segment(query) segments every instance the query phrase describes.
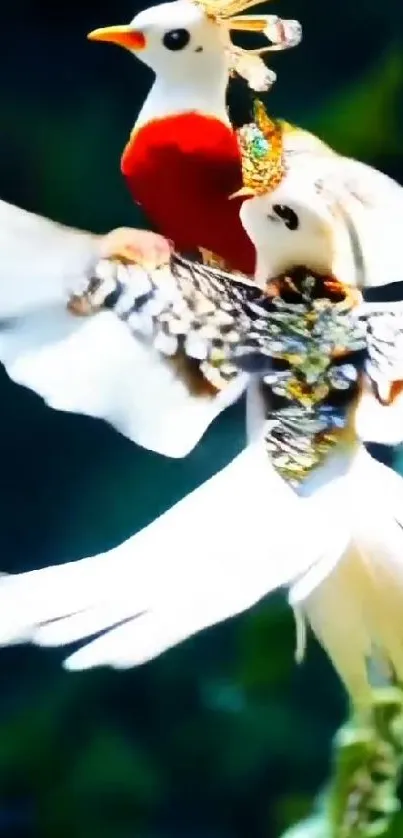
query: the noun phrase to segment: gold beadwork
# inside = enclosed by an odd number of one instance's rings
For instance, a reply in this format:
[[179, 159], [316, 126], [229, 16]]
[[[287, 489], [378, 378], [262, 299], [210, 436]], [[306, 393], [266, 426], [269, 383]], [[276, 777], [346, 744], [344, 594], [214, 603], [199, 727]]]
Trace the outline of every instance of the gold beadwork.
[[243, 126], [237, 133], [241, 157], [243, 187], [233, 197], [242, 195], [247, 196], [263, 195], [274, 190], [281, 182], [286, 173], [283, 146], [283, 126], [281, 122], [270, 119], [261, 100], [256, 100], [254, 104], [254, 122]]
[[[354, 330], [352, 312], [357, 303], [347, 287], [332, 277], [309, 276], [304, 269], [295, 269], [293, 275], [280, 277], [276, 280], [277, 296], [269, 295], [277, 311], [272, 313], [272, 318], [280, 317], [278, 322], [279, 332], [274, 337], [276, 349], [272, 356], [287, 363], [286, 369], [270, 370], [262, 379], [268, 389], [267, 406], [266, 447], [274, 466], [284, 479], [297, 489], [336, 447], [351, 442], [351, 414], [358, 396], [359, 370], [348, 357], [361, 349], [364, 335]], [[276, 408], [271, 407], [273, 394], [285, 401]]]

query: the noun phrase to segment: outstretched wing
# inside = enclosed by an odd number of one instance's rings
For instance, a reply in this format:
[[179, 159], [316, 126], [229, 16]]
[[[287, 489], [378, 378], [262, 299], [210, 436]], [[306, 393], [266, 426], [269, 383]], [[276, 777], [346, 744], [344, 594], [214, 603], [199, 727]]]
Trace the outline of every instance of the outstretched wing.
[[[215, 390], [220, 390], [239, 375], [239, 367], [233, 362], [237, 348], [245, 344], [258, 317], [264, 317], [265, 311], [256, 307], [262, 298], [262, 291], [251, 281], [242, 277], [236, 278], [220, 270], [175, 255], [169, 264], [147, 274], [143, 268], [105, 262], [99, 265], [97, 275], [89, 284], [85, 299], [80, 301], [89, 312], [104, 309], [112, 310], [128, 327], [131, 332], [151, 345], [189, 376], [198, 390], [207, 384]], [[262, 334], [268, 326], [262, 324]]]
[[221, 471], [132, 538], [107, 553], [67, 564], [0, 579], [0, 645], [26, 642], [41, 646], [60, 646], [83, 640], [82, 648], [66, 659], [68, 669], [84, 669], [102, 665], [128, 667], [144, 663], [204, 628], [226, 619], [250, 607], [272, 590], [288, 583], [310, 568], [320, 553], [325, 530], [325, 521], [313, 521], [302, 502], [269, 465], [261, 441], [250, 445]]
[[[131, 266], [120, 268], [114, 263], [102, 262], [99, 267], [105, 272], [90, 284], [115, 311], [101, 311], [96, 317], [82, 318], [75, 316], [66, 308], [67, 294], [41, 301], [41, 306], [3, 322], [0, 329], [0, 357], [9, 375], [14, 381], [35, 391], [53, 408], [92, 416], [105, 420], [130, 439], [147, 448], [169, 456], [184, 456], [195, 446], [209, 425], [220, 411], [240, 395], [246, 383], [245, 376], [233, 369], [220, 384], [221, 391], [205, 377], [198, 360], [188, 365], [183, 343], [172, 359], [172, 338], [167, 327], [174, 320], [179, 323], [186, 307], [185, 287], [189, 280], [189, 270], [183, 278], [183, 289], [173, 280], [169, 268], [157, 283], [151, 274], [153, 293], [149, 290], [149, 274], [142, 268]], [[161, 323], [158, 342], [152, 328], [164, 298], [170, 314], [165, 326]], [[125, 314], [128, 296], [136, 310], [131, 312], [131, 326], [137, 316], [137, 325], [132, 334], [115, 312]], [[203, 268], [203, 281], [207, 282], [209, 268]], [[119, 281], [119, 271], [124, 270], [125, 284]], [[197, 293], [199, 302], [204, 300], [201, 288]], [[82, 290], [83, 276], [79, 276], [78, 286]], [[190, 299], [193, 292], [190, 286], [187, 293]]]

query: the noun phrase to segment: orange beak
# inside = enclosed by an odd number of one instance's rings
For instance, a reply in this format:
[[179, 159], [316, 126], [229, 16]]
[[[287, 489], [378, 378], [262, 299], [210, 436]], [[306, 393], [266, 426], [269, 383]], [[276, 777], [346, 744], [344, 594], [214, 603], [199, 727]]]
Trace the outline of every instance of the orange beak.
[[129, 25], [122, 25], [120, 26], [111, 26], [94, 30], [88, 34], [87, 38], [92, 41], [101, 41], [115, 44], [131, 51], [139, 51], [145, 48], [146, 44], [146, 40], [144, 35], [141, 31], [132, 29]]

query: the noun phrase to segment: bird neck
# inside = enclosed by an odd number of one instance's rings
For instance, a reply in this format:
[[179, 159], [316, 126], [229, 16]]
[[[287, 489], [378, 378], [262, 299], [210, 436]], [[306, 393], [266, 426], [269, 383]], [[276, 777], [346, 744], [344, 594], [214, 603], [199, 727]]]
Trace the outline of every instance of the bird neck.
[[346, 225], [337, 214], [329, 216], [327, 223], [305, 234], [297, 232], [289, 236], [283, 237], [280, 232], [272, 238], [270, 248], [268, 239], [266, 251], [257, 247], [256, 270], [255, 279], [262, 288], [268, 280], [293, 269], [297, 265], [301, 265], [318, 274], [331, 275], [346, 285], [356, 286], [361, 284], [363, 280], [359, 270], [359, 261], [360, 255], [357, 251], [358, 244], [351, 237]]
[[330, 241], [318, 237], [318, 241], [313, 244], [309, 241], [306, 245], [301, 239], [298, 243], [299, 247], [295, 250], [291, 248], [292, 243], [289, 239], [282, 241], [279, 235], [277, 242], [274, 240], [270, 253], [257, 251], [255, 279], [259, 287], [265, 287], [268, 280], [294, 269], [296, 265], [303, 266], [318, 274], [332, 274], [334, 256]]
[[149, 122], [176, 114], [196, 111], [207, 116], [216, 118], [225, 124], [230, 125], [226, 104], [226, 91], [228, 83], [228, 72], [223, 70], [220, 77], [213, 79], [209, 76], [205, 78], [195, 79], [168, 80], [157, 77], [151, 90], [142, 108], [134, 126], [135, 131]]

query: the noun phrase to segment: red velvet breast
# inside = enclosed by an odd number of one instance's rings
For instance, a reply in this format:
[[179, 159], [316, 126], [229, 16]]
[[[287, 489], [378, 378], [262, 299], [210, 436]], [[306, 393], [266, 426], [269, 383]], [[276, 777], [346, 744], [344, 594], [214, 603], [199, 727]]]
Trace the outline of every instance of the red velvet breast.
[[141, 205], [150, 220], [159, 232], [174, 242], [176, 247], [183, 251], [191, 251], [200, 246], [212, 251], [226, 260], [236, 269], [250, 274], [254, 272], [255, 256], [254, 249], [242, 227], [239, 217], [241, 199], [229, 200], [229, 196], [241, 187], [241, 170], [238, 146], [234, 133], [219, 120], [194, 113], [187, 113], [154, 121], [141, 128], [128, 143], [122, 156], [121, 169], [134, 200]]

